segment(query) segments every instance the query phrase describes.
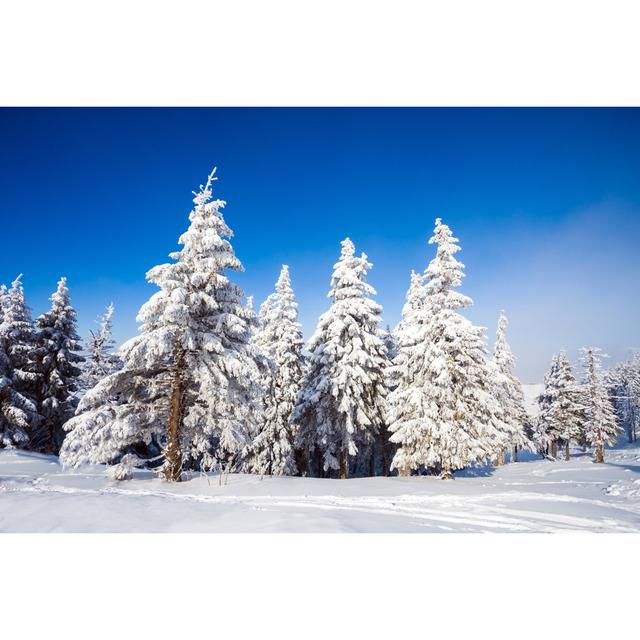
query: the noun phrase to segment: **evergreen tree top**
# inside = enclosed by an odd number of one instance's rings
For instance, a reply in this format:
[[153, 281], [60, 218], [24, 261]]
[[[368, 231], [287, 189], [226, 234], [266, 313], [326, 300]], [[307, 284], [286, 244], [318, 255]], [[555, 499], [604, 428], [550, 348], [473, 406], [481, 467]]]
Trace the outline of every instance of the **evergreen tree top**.
[[276, 291], [281, 294], [284, 293], [288, 293], [291, 289], [291, 283], [288, 265], [284, 264], [281, 269], [278, 279], [276, 283]]
[[504, 310], [501, 310], [498, 323], [498, 327], [496, 333], [496, 340], [494, 346], [494, 360], [502, 372], [506, 374], [511, 374], [515, 362], [515, 358], [506, 337], [506, 329], [508, 325], [508, 320]]
[[6, 324], [31, 324], [31, 311], [25, 301], [24, 288], [22, 282], [22, 274], [19, 274], [12, 283], [11, 288], [6, 292], [5, 299], [4, 320]]
[[458, 238], [454, 237], [448, 226], [442, 223], [442, 219], [436, 218], [433, 235], [429, 240], [429, 244], [437, 244], [437, 255], [429, 264], [425, 272], [425, 276], [428, 280], [426, 287], [429, 298], [429, 304], [432, 309], [437, 310], [442, 308], [455, 309], [466, 307], [472, 305], [472, 300], [468, 297], [452, 290], [461, 285], [464, 274], [464, 264], [456, 259], [455, 254], [461, 249], [458, 244]]

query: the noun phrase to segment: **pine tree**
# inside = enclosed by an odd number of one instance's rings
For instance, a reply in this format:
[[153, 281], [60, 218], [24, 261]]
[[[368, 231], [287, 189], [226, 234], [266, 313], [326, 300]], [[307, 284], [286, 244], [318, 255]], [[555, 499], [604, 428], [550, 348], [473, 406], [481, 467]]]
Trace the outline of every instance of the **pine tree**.
[[424, 284], [426, 277], [411, 270], [410, 285], [407, 291], [400, 321], [396, 327], [393, 336], [394, 340], [393, 351], [390, 363], [388, 377], [390, 390], [396, 388], [403, 374], [406, 370], [406, 366], [411, 350], [415, 347], [417, 339], [419, 326], [428, 320], [428, 314], [424, 313], [426, 292]]
[[260, 328], [254, 340], [273, 365], [264, 402], [264, 421], [258, 435], [252, 444], [250, 454], [249, 470], [256, 473], [270, 475], [293, 475], [297, 472], [294, 456], [295, 427], [292, 416], [302, 379], [304, 362], [302, 352], [303, 342], [301, 326], [298, 320], [297, 304], [291, 284], [288, 265], [283, 266], [275, 286], [275, 293], [270, 295], [261, 307], [260, 318]]
[[65, 277], [59, 280], [56, 290], [51, 297], [51, 309], [36, 319], [37, 336], [34, 356], [38, 378], [37, 404], [39, 412], [43, 419], [37, 434], [34, 435], [32, 446], [42, 452], [57, 454], [65, 435], [63, 424], [74, 414], [77, 404], [77, 399], [75, 395], [79, 388], [79, 382], [82, 371], [78, 365], [84, 360], [80, 354], [81, 344], [76, 328], [76, 313], [71, 304]]
[[13, 406], [21, 409], [24, 414], [19, 417], [17, 413], [9, 422], [19, 423], [21, 431], [26, 431], [28, 442], [20, 436], [20, 446], [31, 446], [32, 439], [38, 432], [42, 419], [37, 410], [36, 399], [40, 377], [37, 372], [35, 359], [36, 333], [29, 308], [26, 303], [20, 274], [13, 282], [10, 289], [4, 295], [3, 321], [0, 327], [0, 337], [3, 347], [3, 375], [6, 379], [4, 394], [6, 398], [14, 398], [6, 401], [7, 412]]
[[640, 354], [636, 354], [629, 361], [616, 364], [615, 368], [606, 372], [605, 381], [609, 394], [610, 399], [615, 410], [616, 418], [621, 429], [626, 432], [629, 443], [637, 441], [637, 433], [640, 426]]
[[338, 470], [340, 479], [348, 477], [350, 463], [358, 453], [371, 448], [384, 421], [386, 390], [385, 371], [388, 363], [380, 323], [382, 307], [371, 298], [376, 292], [366, 281], [366, 276], [372, 265], [364, 254], [356, 258], [354, 244], [347, 238], [341, 243], [342, 249], [339, 261], [335, 264], [329, 295], [332, 301], [331, 308], [320, 317], [317, 328], [308, 345], [310, 353], [308, 367], [299, 396], [294, 419], [299, 426], [297, 448], [303, 452], [311, 469], [319, 476]]
[[550, 367], [544, 378], [544, 385], [543, 390], [537, 398], [538, 408], [538, 415], [535, 424], [533, 438], [539, 450], [542, 455], [550, 455], [554, 458], [557, 457], [557, 445], [560, 435], [560, 431], [554, 423], [552, 407], [556, 394], [556, 381], [558, 366], [558, 355], [553, 355]]
[[487, 358], [483, 329], [475, 326], [456, 311], [472, 304], [471, 299], [455, 290], [461, 284], [464, 266], [454, 257], [460, 248], [448, 227], [437, 218], [433, 235], [429, 242], [437, 244], [437, 254], [425, 271], [426, 280], [424, 302], [415, 310], [409, 333], [411, 337], [404, 347], [401, 336], [397, 361], [402, 370], [398, 386], [390, 395], [390, 422], [391, 440], [399, 445], [391, 466], [405, 476], [421, 467], [439, 473], [443, 479], [452, 478], [455, 470], [489, 459], [496, 452], [496, 443], [502, 443], [499, 405], [493, 395], [491, 373]]
[[249, 345], [252, 317], [243, 303], [244, 294], [226, 275], [225, 270], [240, 271], [242, 267], [228, 240], [233, 234], [222, 218], [223, 200], [211, 200], [215, 169], [195, 197], [188, 230], [178, 239], [182, 249], [169, 255], [176, 262], [155, 267], [148, 272], [147, 279], [161, 289], [142, 306], [138, 315], [142, 333], [122, 346], [123, 368], [105, 378], [85, 395], [79, 406], [80, 413], [67, 423], [68, 434], [61, 452], [62, 463], [74, 467], [84, 462], [117, 463], [123, 455], [136, 453], [140, 445], [150, 446], [155, 438], [163, 446], [163, 476], [170, 481], [180, 481], [183, 464], [208, 470], [218, 463], [232, 466], [247, 443], [249, 425], [258, 419], [257, 399], [261, 392], [253, 348]]
[[535, 440], [543, 454], [548, 453], [552, 458], [556, 459], [558, 455], [558, 444], [563, 443], [566, 461], [570, 458], [570, 446], [571, 442], [581, 443], [584, 418], [584, 405], [582, 401], [582, 392], [574, 376], [570, 362], [563, 351], [553, 357], [551, 367], [545, 378], [545, 387], [538, 399], [540, 409], [536, 426]]
[[0, 448], [11, 446], [26, 447], [30, 439], [28, 435], [32, 416], [35, 412], [34, 404], [14, 389], [14, 377], [10, 359], [7, 353], [7, 339], [3, 326], [5, 315], [5, 308], [8, 304], [6, 287], [1, 284], [0, 289]]
[[[520, 449], [533, 447], [528, 437], [529, 421], [524, 405], [524, 396], [521, 383], [514, 375], [513, 370], [515, 359], [510, 346], [506, 338], [506, 329], [508, 322], [505, 312], [501, 310], [497, 329], [493, 355], [493, 362], [495, 366], [495, 394], [503, 413], [502, 420], [506, 442], [512, 453], [512, 459], [517, 461], [517, 454]], [[506, 457], [503, 449], [500, 454], [500, 462], [504, 462]]]
[[101, 316], [97, 322], [100, 328], [98, 332], [91, 330], [86, 342], [86, 356], [81, 385], [85, 390], [93, 387], [101, 380], [122, 367], [122, 360], [115, 352], [115, 342], [112, 336], [112, 324], [115, 307], [112, 302], [107, 308], [105, 314]]
[[581, 350], [581, 360], [584, 370], [584, 378], [583, 383], [586, 408], [585, 412], [586, 438], [590, 445], [594, 447], [594, 463], [604, 463], [604, 446], [614, 444], [618, 435], [621, 431], [616, 422], [615, 414], [602, 379], [602, 371], [601, 360], [606, 356], [598, 347], [588, 347]]

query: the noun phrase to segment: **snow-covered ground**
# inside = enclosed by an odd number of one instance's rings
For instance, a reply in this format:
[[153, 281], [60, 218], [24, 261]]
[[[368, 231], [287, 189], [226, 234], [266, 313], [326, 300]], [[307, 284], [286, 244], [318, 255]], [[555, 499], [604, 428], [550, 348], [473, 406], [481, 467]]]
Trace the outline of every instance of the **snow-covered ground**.
[[458, 474], [454, 481], [445, 482], [432, 477], [351, 479], [347, 481], [288, 477], [268, 478], [239, 474], [229, 476], [227, 485], [220, 486], [218, 475], [196, 476], [180, 484], [169, 484], [142, 470], [131, 481], [110, 481], [102, 465], [71, 472], [62, 469], [56, 458], [18, 451], [0, 450], [0, 532], [482, 532], [548, 532], [571, 531], [615, 532], [640, 531], [640, 447], [607, 450], [607, 464], [595, 466], [585, 454], [568, 462], [537, 459], [508, 465], [497, 469], [477, 469]]

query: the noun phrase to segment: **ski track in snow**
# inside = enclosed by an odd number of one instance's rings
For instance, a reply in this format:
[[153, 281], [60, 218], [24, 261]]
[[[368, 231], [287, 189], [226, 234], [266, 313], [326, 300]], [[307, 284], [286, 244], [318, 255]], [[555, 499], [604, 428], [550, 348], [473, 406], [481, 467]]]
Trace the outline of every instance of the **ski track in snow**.
[[[539, 460], [508, 465], [487, 476], [463, 477], [448, 484], [433, 478], [380, 478], [337, 481], [300, 478], [273, 478], [260, 481], [255, 476], [231, 475], [229, 485], [218, 486], [218, 476], [198, 476], [178, 485], [169, 485], [144, 473], [134, 480], [120, 483], [108, 480], [102, 466], [92, 467], [90, 473], [63, 471], [52, 458], [19, 452], [0, 452], [0, 531], [169, 531], [427, 531], [460, 532], [640, 532], [640, 485], [637, 448], [609, 452], [610, 464], [593, 465], [585, 457], [565, 463]], [[338, 491], [314, 494], [319, 488]]]

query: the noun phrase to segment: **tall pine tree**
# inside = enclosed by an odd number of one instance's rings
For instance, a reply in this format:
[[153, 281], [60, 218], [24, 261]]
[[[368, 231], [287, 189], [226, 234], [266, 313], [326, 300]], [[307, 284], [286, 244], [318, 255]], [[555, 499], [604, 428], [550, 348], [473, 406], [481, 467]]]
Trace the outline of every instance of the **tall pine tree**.
[[454, 257], [460, 248], [448, 227], [437, 218], [433, 235], [429, 242], [437, 244], [437, 254], [424, 272], [427, 280], [424, 302], [416, 312], [412, 323], [411, 340], [404, 351], [401, 343], [399, 352], [402, 371], [398, 386], [390, 395], [390, 422], [391, 440], [399, 445], [391, 466], [406, 476], [421, 467], [439, 473], [443, 479], [452, 478], [455, 470], [489, 459], [502, 441], [499, 406], [493, 394], [492, 377], [487, 358], [483, 329], [475, 326], [456, 311], [472, 304], [471, 299], [456, 291], [462, 281], [464, 265]]
[[298, 320], [297, 304], [291, 284], [288, 265], [283, 266], [275, 286], [275, 293], [270, 295], [261, 307], [260, 328], [254, 340], [273, 365], [264, 400], [264, 420], [259, 433], [250, 448], [249, 469], [255, 473], [271, 475], [293, 475], [297, 472], [294, 456], [295, 427], [292, 417], [302, 378], [304, 362], [302, 353], [303, 341], [301, 326]]
[[[27, 418], [26, 433], [28, 437], [27, 447], [32, 447], [43, 419], [37, 410], [37, 398], [40, 376], [37, 372], [35, 353], [37, 336], [30, 310], [25, 300], [21, 273], [14, 281], [4, 297], [3, 323], [0, 327], [0, 334], [3, 345], [5, 363], [3, 367], [5, 374], [11, 385], [6, 388], [5, 394], [12, 394], [17, 406], [21, 406]], [[25, 445], [25, 441], [21, 439], [20, 447]]]
[[5, 286], [1, 284], [0, 289], [0, 448], [12, 446], [21, 447], [26, 447], [29, 442], [30, 425], [35, 414], [35, 405], [15, 389], [16, 380], [11, 360], [8, 354], [8, 343], [9, 335], [4, 324], [5, 318], [5, 309], [8, 305], [7, 291]]
[[[518, 451], [524, 448], [532, 448], [532, 444], [527, 435], [527, 431], [530, 427], [528, 417], [524, 405], [524, 396], [521, 383], [515, 376], [513, 372], [515, 358], [506, 337], [506, 329], [508, 322], [505, 312], [501, 311], [499, 318], [493, 354], [493, 362], [496, 368], [495, 374], [495, 393], [503, 413], [502, 420], [507, 447], [512, 451], [512, 460], [517, 460]], [[504, 449], [499, 453], [500, 463], [505, 461]]]
[[321, 476], [336, 471], [341, 479], [348, 477], [350, 464], [359, 452], [371, 454], [379, 429], [384, 422], [386, 391], [385, 371], [388, 363], [383, 333], [380, 326], [382, 308], [372, 298], [376, 291], [366, 282], [366, 276], [372, 265], [365, 254], [356, 257], [354, 244], [347, 238], [341, 243], [342, 249], [339, 261], [335, 264], [329, 295], [332, 302], [330, 309], [321, 316], [308, 348], [310, 353], [308, 367], [299, 396], [294, 419], [299, 425], [297, 446], [308, 460], [309, 471]]
[[551, 368], [546, 376], [544, 389], [538, 400], [540, 409], [536, 427], [535, 439], [542, 453], [547, 453], [556, 460], [558, 453], [558, 444], [564, 445], [566, 461], [570, 458], [570, 442], [580, 443], [584, 418], [584, 406], [582, 402], [582, 393], [573, 373], [571, 365], [564, 351], [553, 357]]
[[606, 356], [598, 347], [588, 347], [581, 350], [581, 360], [584, 370], [583, 388], [585, 405], [585, 430], [587, 442], [594, 448], [594, 463], [604, 463], [604, 448], [607, 444], [611, 445], [615, 443], [618, 435], [621, 431], [616, 422], [614, 410], [607, 393], [602, 377], [602, 369], [601, 360]]
[[223, 200], [211, 201], [215, 169], [195, 197], [188, 230], [178, 239], [182, 249], [169, 255], [176, 262], [155, 267], [147, 273], [148, 280], [161, 288], [140, 310], [141, 334], [122, 346], [123, 368], [104, 379], [85, 395], [79, 406], [80, 413], [66, 424], [69, 432], [61, 452], [62, 463], [73, 466], [88, 462], [114, 463], [141, 444], [149, 446], [156, 438], [162, 446], [164, 477], [170, 481], [180, 481], [183, 464], [209, 469], [218, 463], [234, 466], [247, 442], [250, 424], [255, 423], [259, 414], [257, 402], [261, 389], [253, 349], [249, 343], [253, 317], [244, 304], [244, 293], [227, 277], [226, 270], [239, 271], [243, 269], [228, 240], [233, 235], [222, 216]]
[[59, 280], [56, 291], [51, 295], [51, 309], [36, 319], [37, 336], [34, 354], [38, 376], [37, 405], [42, 421], [32, 444], [35, 449], [48, 453], [57, 454], [64, 439], [65, 433], [63, 425], [74, 413], [77, 406], [77, 392], [82, 371], [78, 365], [85, 359], [80, 355], [81, 345], [76, 328], [76, 313], [71, 304], [65, 277]]

